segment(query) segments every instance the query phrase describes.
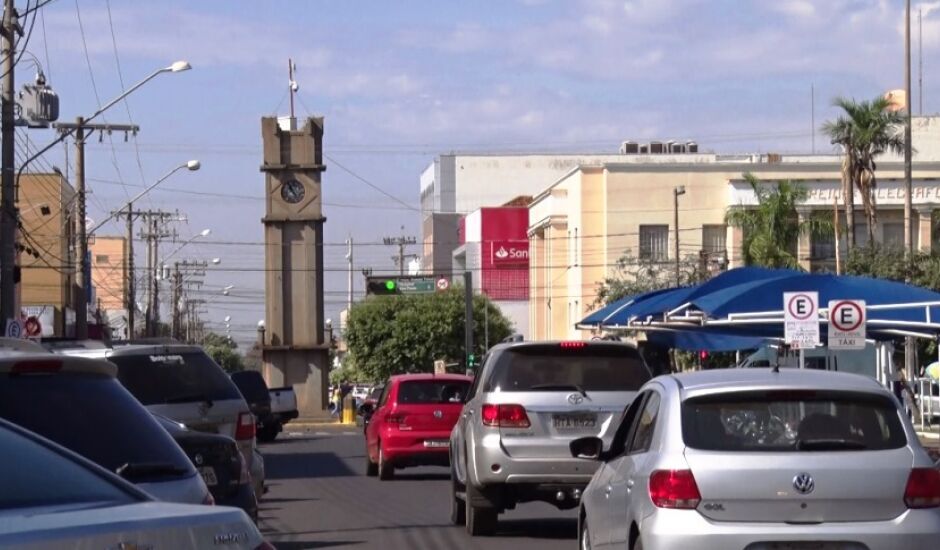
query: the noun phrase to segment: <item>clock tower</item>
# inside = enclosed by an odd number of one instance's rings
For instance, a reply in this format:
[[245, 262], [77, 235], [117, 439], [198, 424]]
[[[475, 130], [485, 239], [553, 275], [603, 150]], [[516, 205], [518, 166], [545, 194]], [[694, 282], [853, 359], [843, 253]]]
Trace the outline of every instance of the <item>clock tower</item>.
[[325, 168], [322, 159], [323, 118], [308, 118], [300, 129], [294, 117], [263, 117], [262, 121], [263, 159], [261, 170], [265, 176], [266, 211], [263, 219], [265, 248], [265, 324], [261, 342], [264, 377], [270, 387], [293, 386], [298, 399], [298, 409], [302, 417], [316, 417], [326, 415], [330, 340], [324, 329], [323, 276], [323, 226], [326, 219], [322, 214], [321, 175]]

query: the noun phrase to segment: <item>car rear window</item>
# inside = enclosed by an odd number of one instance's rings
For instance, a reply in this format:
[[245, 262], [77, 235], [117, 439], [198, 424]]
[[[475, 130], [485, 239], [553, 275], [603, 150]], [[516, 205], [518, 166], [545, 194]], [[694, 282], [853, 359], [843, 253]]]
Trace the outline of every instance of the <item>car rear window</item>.
[[793, 452], [881, 450], [901, 448], [908, 443], [894, 403], [886, 397], [870, 394], [839, 392], [783, 391], [725, 393], [686, 400], [682, 405], [682, 432], [686, 446], [697, 449], [716, 451], [748, 451]]
[[231, 378], [240, 392], [248, 402], [255, 403], [261, 403], [270, 402], [270, 394], [261, 374], [254, 371], [244, 371], [231, 374]]
[[428, 380], [426, 381], [406, 381], [399, 384], [397, 399], [398, 404], [429, 404], [452, 403], [462, 403], [470, 385], [470, 381], [436, 380]]
[[570, 345], [556, 343], [518, 346], [507, 349], [494, 358], [495, 363], [484, 386], [484, 392], [503, 391], [569, 391], [573, 390], [596, 391], [636, 391], [651, 378], [650, 372], [636, 349], [623, 345], [577, 343]]
[[63, 373], [54, 375], [20, 375], [0, 376], [0, 416], [54, 441], [111, 471], [116, 471], [124, 465], [163, 464], [169, 466], [156, 477], [185, 477], [195, 473], [192, 464], [170, 436], [141, 404], [113, 378], [101, 375]]
[[107, 359], [118, 366], [118, 380], [144, 405], [235, 399], [241, 399], [241, 395], [232, 381], [216, 363], [207, 355], [201, 352], [173, 353], [164, 353], [124, 355], [114, 355]]

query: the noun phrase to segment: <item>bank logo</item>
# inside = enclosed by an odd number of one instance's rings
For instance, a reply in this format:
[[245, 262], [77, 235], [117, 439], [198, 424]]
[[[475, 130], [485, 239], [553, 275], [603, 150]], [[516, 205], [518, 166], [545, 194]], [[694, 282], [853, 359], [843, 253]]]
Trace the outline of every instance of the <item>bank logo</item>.
[[495, 253], [495, 257], [499, 259], [507, 259], [510, 255], [510, 254], [505, 248], [501, 246]]

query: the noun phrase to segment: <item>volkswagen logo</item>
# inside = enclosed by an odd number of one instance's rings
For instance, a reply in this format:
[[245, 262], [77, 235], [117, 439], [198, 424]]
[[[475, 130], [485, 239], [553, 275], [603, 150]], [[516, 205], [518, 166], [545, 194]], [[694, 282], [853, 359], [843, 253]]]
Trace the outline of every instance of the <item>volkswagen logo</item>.
[[797, 492], [804, 495], [812, 492], [816, 486], [813, 477], [807, 473], [798, 473], [793, 479], [793, 486]]
[[576, 393], [572, 393], [567, 396], [567, 401], [572, 405], [579, 405], [584, 402], [584, 397], [580, 394]]
[[433, 413], [434, 418], [439, 419], [440, 419], [444, 416], [443, 415], [442, 411], [438, 410], [434, 410]]

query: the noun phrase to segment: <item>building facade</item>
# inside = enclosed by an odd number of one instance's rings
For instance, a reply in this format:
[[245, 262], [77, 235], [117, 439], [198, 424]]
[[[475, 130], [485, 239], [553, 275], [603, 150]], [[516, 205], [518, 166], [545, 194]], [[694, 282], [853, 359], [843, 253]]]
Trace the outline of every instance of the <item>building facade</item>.
[[113, 336], [127, 336], [126, 283], [127, 279], [126, 270], [127, 245], [125, 237], [109, 236], [94, 236], [89, 244], [91, 259], [91, 279], [94, 290], [95, 302], [102, 323], [109, 325]]
[[453, 272], [458, 275], [466, 270], [472, 273], [474, 290], [485, 295], [496, 304], [513, 325], [515, 333], [528, 337], [529, 311], [529, 266], [528, 259], [529, 249], [527, 235], [529, 210], [525, 207], [495, 207], [476, 210], [460, 220], [458, 233], [459, 247], [453, 251]]
[[41, 336], [50, 337], [71, 336], [74, 332], [74, 314], [73, 301], [77, 290], [74, 286], [74, 264], [71, 245], [73, 232], [72, 209], [74, 189], [60, 174], [33, 174], [23, 174], [19, 180], [17, 203], [22, 225], [18, 240], [18, 264], [21, 270], [20, 282], [17, 290], [21, 315], [24, 319], [33, 317], [40, 322]]

